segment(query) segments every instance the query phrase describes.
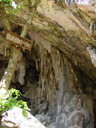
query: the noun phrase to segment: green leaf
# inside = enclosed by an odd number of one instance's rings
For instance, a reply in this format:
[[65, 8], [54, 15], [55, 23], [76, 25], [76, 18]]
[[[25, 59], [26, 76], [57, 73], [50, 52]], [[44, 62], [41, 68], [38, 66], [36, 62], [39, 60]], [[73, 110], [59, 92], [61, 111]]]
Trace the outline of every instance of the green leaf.
[[25, 118], [27, 113], [26, 112], [26, 111], [28, 107], [27, 108], [27, 103], [21, 100], [18, 101], [17, 98], [21, 95], [22, 95], [19, 90], [13, 89], [12, 88], [9, 92], [9, 98], [7, 99], [4, 98], [0, 99], [0, 114], [3, 114], [1, 113], [6, 112], [6, 110], [12, 109], [16, 106], [23, 109], [22, 113]]
[[22, 112], [23, 116], [26, 117], [27, 117], [27, 114], [26, 109], [23, 109]]

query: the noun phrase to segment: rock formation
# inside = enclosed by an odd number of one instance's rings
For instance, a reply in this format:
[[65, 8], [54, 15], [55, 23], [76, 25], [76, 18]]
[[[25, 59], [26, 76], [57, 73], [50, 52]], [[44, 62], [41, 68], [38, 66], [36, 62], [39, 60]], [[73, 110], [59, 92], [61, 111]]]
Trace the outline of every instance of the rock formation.
[[[51, 127], [56, 128], [94, 128], [96, 125], [96, 117], [95, 119], [96, 113], [96, 86], [95, 88], [96, 80], [96, 64], [95, 59], [96, 54], [95, 52], [96, 48], [96, 44], [95, 39], [92, 38], [89, 32], [89, 27], [91, 19], [93, 19], [95, 14], [92, 6], [78, 6], [72, 5], [71, 11], [68, 10], [56, 5], [50, 0], [48, 3], [50, 7], [49, 13], [47, 9], [46, 1], [44, 0], [42, 3], [43, 10], [41, 7], [38, 7], [38, 11], [36, 15], [33, 20], [32, 24], [29, 29], [27, 37], [28, 39], [32, 40], [33, 44], [32, 50], [29, 53], [27, 50], [23, 52], [24, 60], [22, 64], [24, 64], [22, 70], [25, 72], [21, 73], [21, 67], [20, 69], [15, 75], [16, 79], [13, 82], [11, 86], [19, 89], [22, 91], [23, 95], [27, 100], [28, 104], [31, 109], [31, 113], [35, 115], [46, 127], [51, 128]], [[24, 9], [23, 11], [18, 13], [12, 19], [10, 15], [10, 22], [12, 26], [20, 26], [21, 30], [26, 20], [27, 16], [29, 12]], [[8, 61], [8, 57], [6, 61], [6, 59], [3, 60], [7, 63]], [[4, 55], [4, 50], [0, 53]], [[18, 74], [20, 79], [17, 79]], [[13, 83], [18, 81], [20, 83]], [[23, 80], [25, 77], [25, 81]]]

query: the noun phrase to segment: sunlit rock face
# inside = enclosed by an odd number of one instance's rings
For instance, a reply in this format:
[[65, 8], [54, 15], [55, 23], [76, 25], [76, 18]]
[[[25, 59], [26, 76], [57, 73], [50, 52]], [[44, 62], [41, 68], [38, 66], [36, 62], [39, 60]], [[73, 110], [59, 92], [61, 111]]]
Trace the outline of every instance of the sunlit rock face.
[[13, 83], [19, 82], [21, 85], [24, 85], [25, 80], [24, 79], [26, 68], [26, 59], [24, 58], [22, 53], [21, 52], [18, 62], [15, 73], [12, 80]]
[[91, 47], [92, 46], [88, 46], [87, 49], [88, 52], [90, 56], [92, 63], [94, 66], [95, 68], [96, 66], [96, 49]]
[[24, 117], [22, 113], [22, 109], [21, 109], [17, 107], [15, 107], [15, 108], [7, 112], [8, 116], [6, 116], [6, 114], [2, 116], [4, 116], [1, 121], [2, 121], [1, 124], [0, 128], [47, 128], [43, 125], [34, 117], [28, 112], [27, 113], [27, 117]]

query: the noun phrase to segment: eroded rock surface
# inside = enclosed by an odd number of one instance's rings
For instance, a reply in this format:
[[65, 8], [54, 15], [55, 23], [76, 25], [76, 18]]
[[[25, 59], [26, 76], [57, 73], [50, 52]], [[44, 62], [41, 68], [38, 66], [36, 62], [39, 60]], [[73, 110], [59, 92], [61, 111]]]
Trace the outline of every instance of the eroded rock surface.
[[21, 109], [17, 107], [15, 107], [15, 108], [9, 111], [7, 111], [8, 116], [7, 116], [3, 114], [4, 117], [3, 117], [1, 121], [1, 125], [0, 128], [47, 128], [45, 126], [40, 123], [40, 121], [39, 121], [33, 116], [28, 112], [27, 113], [27, 117], [24, 117], [22, 114], [22, 109]]
[[[94, 128], [94, 123], [96, 123], [95, 119], [96, 111], [94, 112], [96, 104], [96, 64], [95, 48], [90, 49], [87, 48], [92, 45], [95, 47], [96, 45], [94, 41], [91, 37], [89, 33], [89, 28], [88, 28], [90, 20], [90, 14], [85, 16], [84, 12], [79, 13], [75, 8], [72, 13], [65, 9], [56, 9], [51, 6], [51, 11], [49, 12], [44, 9], [45, 15], [44, 15], [41, 10], [39, 6], [38, 13], [33, 20], [32, 24], [28, 33], [30, 38], [34, 42], [31, 52], [25, 51], [24, 56], [27, 62], [27, 67], [25, 70], [25, 61], [23, 60], [20, 62], [18, 68], [17, 72], [18, 80], [15, 76], [15, 82], [19, 82], [19, 88], [23, 91], [23, 96], [27, 98], [28, 105], [31, 109], [31, 113], [35, 115], [39, 120], [49, 128]], [[19, 14], [12, 19], [14, 23], [19, 24], [23, 26], [28, 16], [28, 12], [24, 9], [24, 17], [22, 17], [22, 13]], [[1, 44], [2, 48], [1, 49], [1, 54], [5, 54], [6, 50], [5, 45]], [[21, 120], [20, 127], [27, 127], [26, 120], [24, 118], [24, 125]], [[43, 3], [46, 8], [46, 2], [44, 1]], [[79, 16], [84, 17], [84, 19], [80, 18]], [[18, 118], [17, 124], [20, 123]], [[93, 99], [95, 103], [93, 107]], [[14, 127], [19, 127], [14, 125], [14, 121], [13, 123]], [[28, 121], [30, 125], [31, 127], [30, 121]], [[32, 125], [36, 128], [36, 125]], [[30, 120], [33, 122], [35, 120]], [[78, 19], [75, 17], [78, 16]], [[49, 3], [51, 5], [50, 0]], [[25, 79], [25, 84], [24, 82]], [[25, 86], [20, 86], [23, 85]]]

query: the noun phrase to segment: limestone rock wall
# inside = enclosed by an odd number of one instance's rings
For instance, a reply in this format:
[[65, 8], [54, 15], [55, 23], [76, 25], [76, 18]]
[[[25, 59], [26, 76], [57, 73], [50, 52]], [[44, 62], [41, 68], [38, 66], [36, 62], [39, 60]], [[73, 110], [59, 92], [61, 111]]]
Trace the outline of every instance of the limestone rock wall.
[[[68, 60], [64, 54], [55, 48], [50, 45], [50, 43], [46, 42], [45, 45], [41, 42], [45, 40], [41, 39], [40, 43], [38, 42], [39, 38], [38, 41], [33, 43], [33, 47], [31, 52], [26, 51], [23, 60], [25, 57], [26, 61], [26, 69], [24, 69], [25, 73], [25, 78], [24, 76], [25, 83], [23, 86], [19, 84], [20, 85], [16, 84], [16, 88], [19, 87], [19, 89], [21, 88], [25, 98], [27, 99], [28, 104], [31, 109], [31, 113], [35, 115], [44, 125], [49, 126], [48, 128], [50, 128], [50, 123], [54, 124], [54, 128], [72, 128], [76, 126], [76, 127], [85, 128], [94, 128], [94, 114], [95, 106], [93, 103], [93, 99], [95, 102], [95, 87], [93, 86], [94, 82], [88, 78], [85, 74], [72, 64], [70, 60]], [[8, 61], [4, 60], [4, 63]], [[13, 86], [15, 84], [12, 84], [12, 88]], [[1, 67], [2, 68], [3, 64]], [[6, 64], [5, 67], [7, 66]]]
[[[48, 122], [44, 124], [48, 125], [48, 123], [52, 121], [55, 122], [55, 127], [58, 128], [68, 128], [73, 126], [77, 126], [81, 128], [94, 128], [94, 122], [93, 105], [93, 101], [92, 92], [89, 90], [92, 90], [91, 86], [92, 82], [89, 78], [86, 78], [82, 72], [80, 73], [74, 66], [66, 57], [64, 54], [52, 46], [48, 47], [46, 42], [46, 46], [43, 45], [37, 42], [35, 42], [32, 49], [32, 52], [26, 54], [27, 61], [29, 62], [29, 69], [27, 73], [26, 85], [25, 88], [25, 94], [24, 96], [30, 99], [31, 103], [29, 104], [31, 104], [32, 113], [36, 114], [43, 114], [50, 116], [49, 122]], [[41, 115], [37, 115], [37, 119], [43, 120], [39, 118], [41, 117]]]
[[[55, 128], [71, 128], [77, 126], [75, 127], [86, 128], [94, 128], [94, 115], [95, 105], [93, 104], [93, 100], [95, 101], [96, 97], [95, 96], [95, 86], [94, 81], [93, 81], [81, 71], [78, 67], [74, 66], [72, 62], [60, 51], [56, 48], [51, 45], [49, 41], [44, 40], [44, 38], [42, 38], [34, 34], [34, 36], [37, 40], [36, 41], [32, 40], [34, 42], [33, 45], [31, 52], [26, 51], [22, 60], [25, 60], [19, 62], [25, 62], [18, 65], [22, 64], [20, 69], [18, 67], [17, 69], [17, 76], [15, 73], [14, 78], [14, 82], [18, 82], [21, 84], [16, 84], [15, 88], [16, 87], [17, 89], [21, 89], [28, 104], [31, 109], [31, 113], [35, 115], [42, 122], [47, 126], [51, 123], [53, 122]], [[25, 82], [23, 86], [22, 87], [22, 82], [18, 81], [18, 77], [20, 74], [18, 76], [18, 72], [21, 68], [21, 73], [21, 75], [20, 80]], [[32, 33], [30, 33], [30, 37], [32, 37]], [[4, 60], [4, 62], [8, 62], [8, 60]], [[4, 64], [1, 64], [1, 69], [3, 65]], [[3, 74], [5, 72], [4, 71], [5, 67], [3, 70]], [[12, 84], [12, 87], [14, 87], [14, 84]], [[27, 65], [22, 67], [22, 66], [23, 65]], [[23, 76], [22, 74], [23, 71]]]
[[[14, 76], [14, 82], [20, 82], [14, 86], [18, 89], [21, 89], [28, 104], [31, 109], [31, 113], [41, 119], [41, 117], [45, 125], [49, 125], [50, 123], [54, 122], [56, 128], [76, 128], [74, 127], [83, 128], [94, 128], [94, 116], [96, 116], [93, 111], [95, 108], [93, 103], [96, 99], [96, 88], [94, 83], [96, 76], [96, 70], [93, 64], [92, 64], [94, 58], [90, 58], [91, 54], [88, 54], [88, 46], [91, 45], [96, 46], [95, 42], [91, 38], [89, 34], [88, 28], [84, 27], [81, 21], [78, 20], [73, 14], [66, 10], [59, 9], [55, 10], [52, 5], [50, 13], [45, 10], [45, 16], [42, 12], [40, 8], [38, 8], [38, 15], [34, 18], [33, 23], [30, 27], [29, 33], [30, 39], [34, 42], [33, 47], [31, 52], [25, 51], [24, 56], [20, 62], [15, 75]], [[19, 15], [12, 18], [12, 21], [21, 26], [25, 23], [28, 13], [26, 10], [22, 12], [26, 15], [22, 18], [22, 13]], [[9, 53], [8, 46], [5, 47], [5, 44], [1, 44], [0, 54], [1, 53], [6, 56], [7, 50]], [[86, 20], [87, 18], [87, 25], [89, 25], [89, 19], [90, 21], [89, 15], [85, 17], [85, 13], [82, 12]], [[46, 114], [46, 121], [44, 118]], [[77, 15], [77, 10], [75, 10], [75, 11]], [[46, 4], [43, 2], [44, 6]], [[12, 88], [13, 86], [15, 84], [12, 84]], [[36, 115], [41, 114], [43, 115]], [[92, 63], [91, 60], [92, 59]]]

